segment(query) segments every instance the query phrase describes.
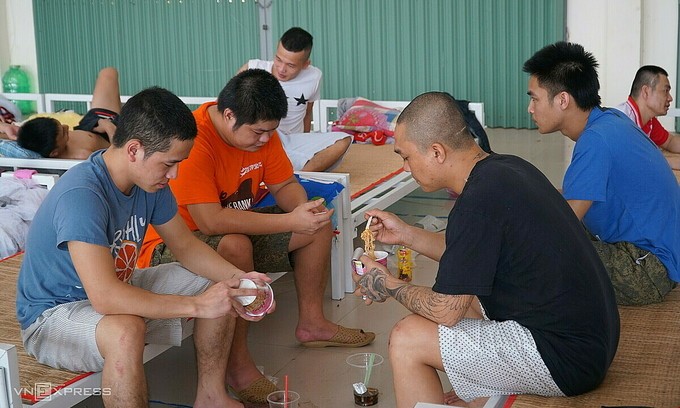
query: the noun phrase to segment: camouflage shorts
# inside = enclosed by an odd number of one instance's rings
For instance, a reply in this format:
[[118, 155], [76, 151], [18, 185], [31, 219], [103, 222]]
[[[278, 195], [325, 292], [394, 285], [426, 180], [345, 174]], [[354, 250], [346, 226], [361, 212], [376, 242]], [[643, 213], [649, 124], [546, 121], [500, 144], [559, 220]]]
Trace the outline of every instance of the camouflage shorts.
[[595, 248], [607, 271], [614, 288], [617, 304], [622, 305], [642, 305], [661, 302], [667, 293], [675, 287], [676, 283], [668, 278], [667, 269], [655, 255], [648, 251], [639, 248], [628, 242], [607, 243], [597, 240], [592, 240]]
[[[288, 249], [292, 234], [291, 232], [263, 235], [254, 235], [249, 237], [253, 245], [254, 260], [254, 270], [265, 273], [268, 272], [281, 272], [293, 270], [292, 262]], [[178, 261], [164, 243], [160, 243], [153, 250], [150, 266]], [[193, 231], [194, 235], [214, 249], [216, 249], [224, 235], [206, 235], [198, 231]], [[283, 211], [277, 207], [254, 208], [253, 211], [268, 213], [282, 213]]]

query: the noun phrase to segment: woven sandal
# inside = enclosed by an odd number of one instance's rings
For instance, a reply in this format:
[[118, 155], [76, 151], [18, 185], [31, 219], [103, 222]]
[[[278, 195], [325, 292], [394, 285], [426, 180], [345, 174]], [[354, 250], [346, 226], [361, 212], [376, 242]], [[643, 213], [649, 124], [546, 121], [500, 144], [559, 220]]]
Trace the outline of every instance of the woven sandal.
[[327, 340], [322, 340], [310, 341], [301, 343], [303, 346], [311, 348], [336, 347], [344, 347], [353, 348], [366, 346], [375, 340], [375, 333], [369, 332], [365, 332], [360, 329], [351, 329], [339, 325], [338, 330], [334, 336]]
[[260, 377], [243, 390], [237, 391], [230, 386], [230, 391], [242, 402], [249, 404], [254, 404], [268, 406], [267, 397], [270, 393], [277, 391], [276, 386], [270, 381], [264, 377]]

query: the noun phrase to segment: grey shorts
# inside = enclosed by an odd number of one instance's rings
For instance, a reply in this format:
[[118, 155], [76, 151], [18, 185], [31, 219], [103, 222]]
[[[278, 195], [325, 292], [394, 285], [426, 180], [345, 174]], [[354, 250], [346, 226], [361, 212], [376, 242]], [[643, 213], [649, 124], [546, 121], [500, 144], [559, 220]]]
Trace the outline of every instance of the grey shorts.
[[565, 396], [553, 380], [549, 371], [538, 352], [530, 331], [515, 321], [496, 322], [498, 321], [465, 318], [453, 327], [438, 326], [440, 349], [444, 368], [456, 394], [466, 402], [479, 398], [496, 395], [529, 394], [548, 396]]
[[[104, 362], [97, 346], [95, 333], [97, 325], [103, 316], [95, 311], [88, 299], [58, 305], [43, 312], [34, 323], [22, 332], [23, 343], [27, 353], [35, 357], [39, 362], [56, 368], [82, 372], [102, 371]], [[206, 290], [211, 284], [209, 280], [194, 274], [176, 263], [136, 270], [130, 281], [131, 285], [159, 294], [171, 294], [191, 296], [199, 294]], [[181, 345], [182, 335], [182, 325], [187, 319], [147, 319], [146, 343], [155, 344]]]
[[[255, 235], [249, 236], [253, 246], [254, 262], [254, 270], [262, 273], [273, 272], [283, 272], [292, 271], [293, 267], [289, 252], [289, 246], [292, 235], [292, 231], [283, 233], [260, 235]], [[178, 261], [173, 253], [164, 243], [160, 243], [154, 249], [151, 259], [151, 266]], [[216, 250], [220, 242], [225, 235], [206, 235], [198, 231], [193, 231], [194, 235], [214, 249]], [[279, 214], [284, 212], [276, 206], [252, 209], [251, 211], [266, 213], [272, 213]]]

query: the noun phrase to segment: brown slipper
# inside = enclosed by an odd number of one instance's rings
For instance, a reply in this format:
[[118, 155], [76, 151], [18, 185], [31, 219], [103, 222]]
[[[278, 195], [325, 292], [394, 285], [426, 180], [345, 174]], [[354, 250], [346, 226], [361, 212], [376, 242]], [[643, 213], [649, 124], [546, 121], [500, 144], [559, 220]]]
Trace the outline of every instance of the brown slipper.
[[247, 403], [246, 406], [250, 406], [247, 404], [268, 405], [267, 396], [271, 393], [277, 390], [276, 386], [270, 381], [264, 377], [260, 377], [243, 390], [237, 391], [230, 386], [230, 391], [242, 402]]
[[369, 332], [365, 332], [360, 329], [351, 329], [339, 325], [338, 330], [334, 336], [327, 340], [320, 340], [304, 342], [300, 343], [304, 346], [311, 348], [336, 347], [344, 347], [353, 348], [366, 346], [375, 340], [375, 333]]

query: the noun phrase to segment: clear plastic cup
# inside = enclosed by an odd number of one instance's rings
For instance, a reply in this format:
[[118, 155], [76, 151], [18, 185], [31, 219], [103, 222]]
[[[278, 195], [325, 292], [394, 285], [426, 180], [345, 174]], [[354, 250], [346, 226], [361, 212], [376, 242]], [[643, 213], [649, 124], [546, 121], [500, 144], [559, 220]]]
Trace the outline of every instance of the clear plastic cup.
[[380, 378], [380, 373], [384, 359], [381, 355], [374, 353], [365, 352], [353, 354], [347, 357], [346, 361], [350, 368], [350, 380], [353, 392], [355, 406], [371, 406], [378, 403], [379, 391], [378, 385]]
[[[267, 401], [269, 405], [269, 408], [297, 408], [299, 403], [300, 397], [298, 393], [294, 391], [289, 390], [286, 395], [286, 391], [281, 390], [279, 391], [275, 391], [271, 393], [267, 396]], [[286, 397], [284, 401], [284, 396]]]

